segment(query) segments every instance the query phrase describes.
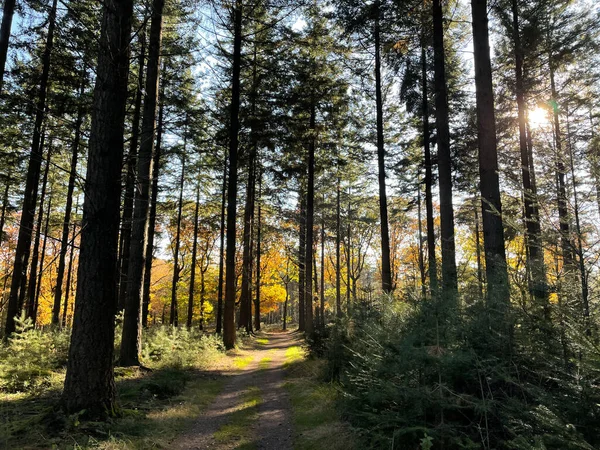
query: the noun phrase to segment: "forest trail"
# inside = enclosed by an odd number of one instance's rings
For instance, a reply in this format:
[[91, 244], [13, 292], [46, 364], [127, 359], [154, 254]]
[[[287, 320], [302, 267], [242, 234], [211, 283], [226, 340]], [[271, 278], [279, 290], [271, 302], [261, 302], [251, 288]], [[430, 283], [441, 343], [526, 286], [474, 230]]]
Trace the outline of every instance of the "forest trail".
[[174, 450], [199, 450], [203, 449], [220, 450], [232, 449], [285, 450], [293, 448], [293, 436], [291, 406], [288, 394], [284, 388], [285, 363], [288, 358], [287, 352], [298, 348], [299, 342], [297, 335], [288, 332], [282, 333], [259, 333], [252, 348], [244, 350], [233, 360], [237, 370], [223, 374], [230, 378], [222, 391], [198, 419], [193, 426], [171, 444], [170, 448]]

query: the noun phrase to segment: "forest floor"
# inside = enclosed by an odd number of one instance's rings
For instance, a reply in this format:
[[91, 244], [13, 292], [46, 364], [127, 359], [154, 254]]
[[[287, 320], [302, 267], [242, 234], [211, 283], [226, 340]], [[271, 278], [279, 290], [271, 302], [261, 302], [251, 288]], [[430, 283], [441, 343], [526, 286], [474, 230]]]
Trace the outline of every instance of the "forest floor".
[[65, 373], [55, 373], [49, 386], [41, 393], [0, 395], [0, 449], [144, 449], [157, 448], [179, 450], [213, 449], [264, 450], [353, 450], [353, 436], [341, 419], [335, 405], [338, 394], [335, 385], [323, 382], [321, 378], [324, 361], [306, 357], [301, 335], [293, 332], [264, 332], [242, 338], [241, 346], [217, 357], [211, 354], [209, 367], [166, 367], [147, 372], [121, 368], [115, 371], [122, 416], [108, 423], [80, 422], [77, 417], [64, 417], [56, 407]]

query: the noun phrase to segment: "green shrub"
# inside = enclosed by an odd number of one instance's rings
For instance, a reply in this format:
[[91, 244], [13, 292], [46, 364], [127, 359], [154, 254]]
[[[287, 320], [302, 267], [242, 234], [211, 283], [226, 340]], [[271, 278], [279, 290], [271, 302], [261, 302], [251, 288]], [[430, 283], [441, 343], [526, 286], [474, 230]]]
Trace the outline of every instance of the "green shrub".
[[151, 361], [160, 366], [176, 366], [181, 367], [204, 366], [219, 353], [225, 351], [219, 336], [203, 334], [200, 330], [181, 328], [176, 328], [168, 326], [151, 327], [146, 330], [143, 339], [142, 358], [147, 361]]
[[362, 448], [416, 449], [421, 448], [485, 449], [598, 449], [600, 432], [600, 392], [597, 387], [600, 375], [598, 360], [588, 347], [586, 359], [573, 353], [566, 360], [561, 349], [559, 333], [554, 330], [536, 331], [525, 317], [515, 316], [511, 346], [506, 346], [507, 340], [495, 334], [486, 323], [481, 303], [476, 303], [461, 317], [452, 317], [429, 303], [391, 303], [382, 299], [382, 307], [354, 311], [349, 319], [342, 321], [331, 331], [326, 354], [330, 378], [338, 375], [344, 394], [341, 399], [341, 410], [363, 438]]
[[70, 335], [68, 330], [52, 330], [44, 331], [34, 329], [31, 320], [22, 315], [20, 318], [16, 318], [16, 332], [8, 338], [7, 342], [0, 347], [0, 390], [7, 392], [21, 392], [34, 390], [47, 385], [53, 371], [60, 369], [66, 365]]

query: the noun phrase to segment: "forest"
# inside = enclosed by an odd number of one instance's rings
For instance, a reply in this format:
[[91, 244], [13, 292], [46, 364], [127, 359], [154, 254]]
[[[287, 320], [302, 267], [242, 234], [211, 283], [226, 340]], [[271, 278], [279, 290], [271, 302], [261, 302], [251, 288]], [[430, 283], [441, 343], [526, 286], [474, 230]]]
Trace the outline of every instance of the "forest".
[[0, 449], [216, 449], [265, 450], [600, 449], [600, 3], [588, 0], [1, 0], [0, 66]]

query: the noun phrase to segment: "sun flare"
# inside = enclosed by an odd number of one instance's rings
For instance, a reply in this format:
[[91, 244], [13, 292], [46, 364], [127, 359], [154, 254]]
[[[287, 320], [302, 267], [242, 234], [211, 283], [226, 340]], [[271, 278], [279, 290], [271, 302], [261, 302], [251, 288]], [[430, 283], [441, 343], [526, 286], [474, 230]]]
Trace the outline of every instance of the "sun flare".
[[548, 111], [541, 107], [537, 107], [530, 111], [529, 112], [529, 121], [531, 126], [536, 127], [545, 125], [549, 123]]

